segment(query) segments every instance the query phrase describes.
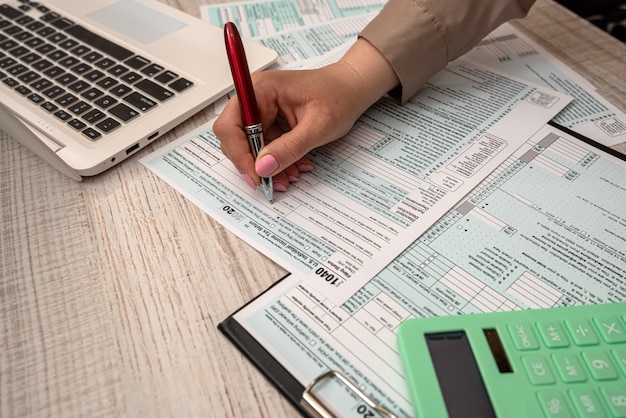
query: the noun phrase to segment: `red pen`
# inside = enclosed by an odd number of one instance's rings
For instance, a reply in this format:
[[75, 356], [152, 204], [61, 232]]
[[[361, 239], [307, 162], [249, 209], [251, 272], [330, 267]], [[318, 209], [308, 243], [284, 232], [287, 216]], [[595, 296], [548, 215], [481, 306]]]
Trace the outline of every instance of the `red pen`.
[[[235, 88], [238, 98], [245, 132], [249, 142], [253, 155], [256, 159], [261, 150], [265, 146], [262, 126], [245, 53], [244, 47], [238, 31], [235, 25], [231, 22], [227, 22], [224, 27], [224, 32], [225, 44]], [[273, 199], [273, 186], [271, 177], [261, 177], [261, 188], [270, 203]]]

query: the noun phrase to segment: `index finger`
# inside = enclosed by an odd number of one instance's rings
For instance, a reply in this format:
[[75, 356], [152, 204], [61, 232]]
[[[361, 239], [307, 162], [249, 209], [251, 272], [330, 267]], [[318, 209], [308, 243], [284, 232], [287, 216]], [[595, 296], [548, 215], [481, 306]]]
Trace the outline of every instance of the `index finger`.
[[250, 149], [247, 138], [244, 131], [238, 102], [236, 97], [228, 102], [223, 111], [215, 121], [213, 126], [213, 130], [220, 143], [220, 148], [225, 155], [234, 165], [240, 173], [250, 175], [258, 184], [258, 175], [256, 175], [254, 168], [254, 157]]

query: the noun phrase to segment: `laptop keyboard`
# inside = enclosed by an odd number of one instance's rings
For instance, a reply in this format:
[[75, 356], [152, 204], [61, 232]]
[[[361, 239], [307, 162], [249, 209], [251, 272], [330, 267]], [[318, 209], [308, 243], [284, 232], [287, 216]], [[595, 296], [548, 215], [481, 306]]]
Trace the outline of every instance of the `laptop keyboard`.
[[20, 0], [13, 3], [0, 3], [0, 85], [11, 90], [33, 106], [38, 106], [92, 141], [102, 140], [109, 133], [123, 125], [133, 122], [166, 100], [170, 100], [176, 95], [193, 87], [193, 82], [179, 75], [160, 64], [151, 61], [122, 46], [100, 36], [43, 5], [35, 1]]

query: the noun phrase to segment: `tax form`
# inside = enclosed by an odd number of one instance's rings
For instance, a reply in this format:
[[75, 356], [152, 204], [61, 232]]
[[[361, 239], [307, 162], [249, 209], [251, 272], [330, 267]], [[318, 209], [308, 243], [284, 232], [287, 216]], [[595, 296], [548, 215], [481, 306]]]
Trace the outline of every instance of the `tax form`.
[[348, 2], [339, 0], [310, 0], [306, 1], [290, 0], [268, 0], [255, 2], [248, 1], [200, 6], [201, 18], [219, 27], [223, 27], [226, 22], [231, 21], [237, 25], [243, 36], [254, 37], [266, 36], [289, 30], [311, 26], [337, 19], [371, 13], [380, 10], [386, 1], [380, 0], [353, 0]]
[[[284, 368], [304, 386], [327, 370], [337, 370], [379, 404], [400, 417], [411, 417], [413, 412], [396, 345], [396, 331], [401, 322], [409, 318], [622, 301], [626, 301], [626, 219], [623, 209], [626, 205], [626, 163], [548, 124], [540, 130], [475, 189], [346, 302], [338, 306], [312, 290], [297, 276], [289, 276], [236, 313], [234, 317]], [[327, 390], [317, 395], [322, 402], [333, 406], [337, 416], [360, 417], [365, 404], [334, 382], [329, 382]]]
[[289, 192], [276, 194], [274, 202], [269, 204], [260, 192], [252, 191], [221, 151], [217, 140], [208, 126], [141, 160], [146, 166], [248, 243], [296, 275], [302, 276], [309, 286], [336, 304], [343, 303], [382, 269], [564, 107], [570, 101], [569, 97], [495, 72], [471, 62], [458, 60], [437, 75], [415, 96], [402, 106], [385, 97], [367, 111], [344, 138], [313, 151], [308, 155], [316, 170], [302, 176], [300, 182], [291, 185]]
[[466, 55], [466, 57], [503, 72], [560, 91], [573, 97], [572, 103], [554, 118], [554, 122], [571, 129], [608, 147], [626, 141], [626, 115], [597, 93], [592, 85], [514, 27], [509, 22], [498, 27], [476, 47]]

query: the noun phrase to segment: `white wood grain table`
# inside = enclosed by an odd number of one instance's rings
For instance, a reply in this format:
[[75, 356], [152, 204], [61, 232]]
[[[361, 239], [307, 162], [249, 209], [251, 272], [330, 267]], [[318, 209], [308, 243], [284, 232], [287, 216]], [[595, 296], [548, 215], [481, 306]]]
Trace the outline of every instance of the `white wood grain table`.
[[[143, 156], [211, 119], [214, 111], [209, 107], [124, 163], [96, 177], [77, 183], [64, 177], [2, 132], [0, 139], [0, 417], [193, 417], [216, 416], [243, 417], [289, 417], [298, 413], [217, 330], [217, 323], [284, 275], [285, 271], [235, 237], [137, 162]], [[617, 107], [626, 111], [626, 46], [549, 0], [540, 0], [527, 19], [519, 23], [531, 37], [586, 77]], [[164, 1], [198, 17], [201, 0]], [[614, 148], [626, 153], [626, 143]]]

